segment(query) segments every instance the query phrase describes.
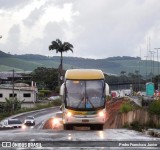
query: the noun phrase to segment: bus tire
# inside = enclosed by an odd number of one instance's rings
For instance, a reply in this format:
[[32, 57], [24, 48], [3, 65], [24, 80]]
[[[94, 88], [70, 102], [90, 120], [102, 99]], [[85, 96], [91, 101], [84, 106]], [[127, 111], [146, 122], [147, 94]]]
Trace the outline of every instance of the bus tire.
[[103, 124], [98, 124], [94, 125], [91, 125], [90, 128], [92, 130], [103, 130]]
[[90, 128], [90, 130], [95, 130], [95, 126], [93, 125], [91, 125]]
[[103, 124], [99, 124], [101, 125], [98, 125], [98, 130], [103, 130]]
[[64, 129], [65, 130], [73, 130], [73, 125], [69, 124], [65, 124], [63, 125]]

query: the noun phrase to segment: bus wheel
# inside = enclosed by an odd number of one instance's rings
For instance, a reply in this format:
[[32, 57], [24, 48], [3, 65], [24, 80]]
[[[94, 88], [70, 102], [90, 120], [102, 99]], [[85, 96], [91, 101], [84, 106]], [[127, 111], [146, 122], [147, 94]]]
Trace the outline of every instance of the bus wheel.
[[98, 125], [98, 130], [103, 130], [103, 124], [101, 125], [102, 124]]
[[69, 124], [65, 124], [63, 125], [64, 129], [65, 130], [73, 130], [73, 125]]
[[97, 125], [91, 125], [90, 128], [92, 130], [103, 130], [103, 125], [99, 124], [95, 124]]
[[90, 130], [95, 130], [95, 129], [94, 125], [91, 125], [90, 128]]

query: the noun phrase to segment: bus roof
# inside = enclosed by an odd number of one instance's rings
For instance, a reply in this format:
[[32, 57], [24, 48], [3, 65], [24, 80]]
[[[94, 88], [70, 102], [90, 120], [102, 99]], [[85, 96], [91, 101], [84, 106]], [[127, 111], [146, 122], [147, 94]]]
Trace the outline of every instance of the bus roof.
[[82, 80], [80, 79], [84, 80], [88, 80], [99, 79], [104, 79], [104, 75], [102, 71], [101, 70], [91, 69], [70, 69], [72, 70], [67, 70], [65, 75], [65, 79]]

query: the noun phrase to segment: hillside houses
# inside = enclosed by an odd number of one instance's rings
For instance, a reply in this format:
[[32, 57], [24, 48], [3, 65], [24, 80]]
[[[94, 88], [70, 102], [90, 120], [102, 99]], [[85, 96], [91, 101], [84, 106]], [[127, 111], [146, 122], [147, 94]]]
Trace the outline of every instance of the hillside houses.
[[[13, 79], [13, 73], [11, 72], [0, 72], [0, 84], [2, 84], [11, 83], [11, 82]], [[22, 79], [22, 75], [15, 73], [14, 74], [14, 80]]]
[[24, 103], [33, 103], [37, 101], [37, 96], [38, 90], [36, 86], [37, 85], [33, 83], [33, 80], [31, 84], [31, 85], [23, 83], [20, 83], [20, 82], [23, 78], [23, 76], [19, 74], [14, 73], [14, 81], [19, 81], [18, 83], [14, 83], [13, 80], [13, 74], [11, 73], [0, 73], [0, 102], [5, 102], [5, 98], [9, 98], [13, 97], [13, 93], [14, 93], [14, 97], [16, 97], [21, 101], [25, 100], [24, 101]]
[[[37, 100], [37, 93], [38, 91], [36, 87], [34, 86], [29, 86], [28, 84], [20, 83], [16, 83], [14, 86], [14, 97], [18, 97], [17, 98], [22, 101], [23, 99], [25, 103], [26, 102], [36, 102]], [[4, 85], [0, 85], [0, 102], [5, 102], [5, 98], [9, 98], [13, 97], [13, 88], [12, 84], [2, 84]]]

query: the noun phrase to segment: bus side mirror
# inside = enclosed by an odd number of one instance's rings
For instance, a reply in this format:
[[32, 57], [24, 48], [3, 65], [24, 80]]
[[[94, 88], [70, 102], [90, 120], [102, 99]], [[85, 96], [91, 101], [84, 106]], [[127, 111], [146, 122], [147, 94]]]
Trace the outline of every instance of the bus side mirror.
[[106, 82], [105, 84], [105, 95], [108, 96], [109, 94], [109, 86]]
[[63, 83], [60, 88], [60, 92], [59, 95], [62, 96], [64, 95], [64, 83]]

